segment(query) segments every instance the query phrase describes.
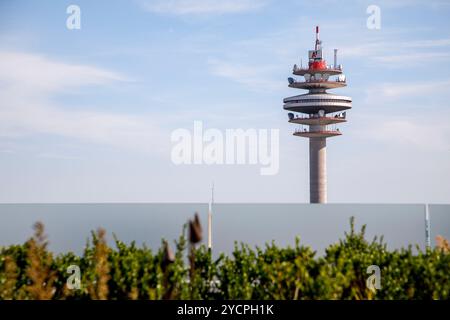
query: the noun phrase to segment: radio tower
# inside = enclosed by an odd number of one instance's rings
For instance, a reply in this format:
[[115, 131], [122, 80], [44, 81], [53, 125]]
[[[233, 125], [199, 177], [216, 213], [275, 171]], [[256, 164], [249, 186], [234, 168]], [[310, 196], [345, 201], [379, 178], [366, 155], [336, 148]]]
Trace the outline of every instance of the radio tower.
[[[342, 135], [337, 127], [338, 123], [346, 122], [346, 110], [351, 108], [352, 101], [350, 97], [327, 93], [327, 90], [346, 86], [346, 81], [341, 65], [337, 65], [337, 49], [334, 49], [334, 64], [330, 67], [323, 58], [321, 43], [319, 39], [319, 28], [317, 25], [315, 48], [309, 51], [309, 60], [307, 69], [294, 64], [293, 75], [305, 77], [299, 81], [293, 78], [288, 78], [289, 87], [308, 90], [308, 93], [289, 97], [284, 99], [284, 109], [289, 111], [289, 122], [300, 125], [294, 133], [295, 136], [309, 138], [310, 182], [310, 203], [327, 203], [326, 146], [326, 138]], [[291, 112], [300, 113], [300, 115], [295, 115]]]
[[210, 253], [212, 249], [212, 217], [213, 211], [212, 213], [214, 201], [214, 182], [212, 183], [211, 192], [211, 201], [209, 202], [208, 213], [208, 249]]

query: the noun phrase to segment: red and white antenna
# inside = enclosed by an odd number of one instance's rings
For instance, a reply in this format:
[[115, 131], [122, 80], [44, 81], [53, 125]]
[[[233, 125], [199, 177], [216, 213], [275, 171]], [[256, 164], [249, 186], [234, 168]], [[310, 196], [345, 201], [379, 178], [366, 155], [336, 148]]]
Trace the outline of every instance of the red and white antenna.
[[315, 50], [319, 50], [320, 48], [319, 32], [319, 26], [316, 26], [316, 37]]

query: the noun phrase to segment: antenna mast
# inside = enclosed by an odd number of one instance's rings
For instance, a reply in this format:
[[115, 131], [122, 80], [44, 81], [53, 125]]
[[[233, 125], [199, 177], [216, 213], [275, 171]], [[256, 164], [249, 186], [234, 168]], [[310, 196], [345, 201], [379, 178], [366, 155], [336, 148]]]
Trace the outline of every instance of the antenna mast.
[[208, 218], [208, 250], [211, 251], [212, 249], [212, 206], [214, 202], [214, 182], [212, 182], [211, 193], [211, 199], [209, 203]]
[[316, 38], [315, 49], [316, 51], [321, 49], [321, 41], [319, 39], [319, 26], [316, 26]]

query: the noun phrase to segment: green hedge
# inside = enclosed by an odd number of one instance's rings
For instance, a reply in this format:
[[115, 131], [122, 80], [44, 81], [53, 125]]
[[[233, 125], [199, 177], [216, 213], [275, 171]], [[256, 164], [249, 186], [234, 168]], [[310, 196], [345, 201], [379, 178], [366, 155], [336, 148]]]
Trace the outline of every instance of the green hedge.
[[[205, 246], [196, 246], [188, 242], [185, 236], [186, 227], [176, 244], [173, 257], [165, 240], [156, 252], [146, 247], [137, 247], [134, 242], [128, 245], [115, 238], [115, 248], [107, 247], [102, 230], [93, 234], [80, 257], [70, 252], [56, 256], [48, 251], [42, 225], [37, 224], [35, 236], [24, 244], [2, 247], [0, 253], [0, 299], [449, 299], [450, 287], [450, 257], [448, 243], [432, 250], [421, 251], [418, 247], [415, 251], [410, 247], [399, 250], [388, 250], [382, 239], [369, 241], [364, 238], [364, 227], [356, 233], [351, 220], [351, 230], [338, 243], [330, 245], [320, 258], [311, 248], [301, 245], [297, 239], [294, 247], [281, 248], [272, 243], [262, 248], [252, 248], [244, 244], [236, 244], [231, 256], [223, 255], [214, 261]], [[366, 288], [366, 280], [370, 275], [365, 272], [370, 265], [380, 266], [382, 288], [373, 292]], [[71, 265], [79, 265], [81, 272], [81, 289], [68, 290], [66, 283], [68, 277], [67, 268]]]

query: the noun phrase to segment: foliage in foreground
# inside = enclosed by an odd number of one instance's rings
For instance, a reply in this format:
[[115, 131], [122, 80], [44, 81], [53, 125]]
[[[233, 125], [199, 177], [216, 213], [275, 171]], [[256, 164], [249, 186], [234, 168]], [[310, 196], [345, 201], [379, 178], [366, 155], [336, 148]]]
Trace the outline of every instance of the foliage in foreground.
[[[262, 248], [252, 248], [244, 244], [236, 244], [231, 256], [222, 255], [214, 261], [205, 246], [195, 247], [201, 238], [201, 227], [198, 220], [189, 223], [189, 238], [185, 237], [185, 226], [173, 253], [167, 242], [163, 240], [160, 249], [155, 252], [146, 247], [137, 247], [134, 242], [128, 245], [115, 238], [115, 248], [109, 247], [105, 240], [105, 233], [102, 229], [92, 234], [92, 238], [87, 244], [81, 257], [70, 252], [56, 256], [47, 250], [47, 244], [42, 223], [35, 224], [35, 235], [23, 245], [14, 245], [0, 248], [0, 299], [450, 299], [450, 263], [449, 244], [445, 239], [439, 238], [437, 248], [414, 252], [411, 248], [389, 251], [382, 239], [369, 242], [364, 237], [364, 226], [359, 232], [355, 232], [352, 218], [350, 232], [338, 243], [330, 245], [323, 256], [319, 257], [308, 247], [300, 245], [298, 238], [294, 247], [281, 248], [272, 243]], [[370, 275], [365, 272], [370, 265], [378, 265], [381, 271], [381, 289], [373, 292], [366, 288], [366, 280]], [[77, 289], [68, 289], [67, 280], [71, 275], [67, 272], [69, 265], [77, 265], [81, 271], [81, 287]]]

